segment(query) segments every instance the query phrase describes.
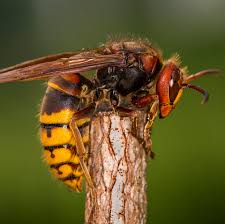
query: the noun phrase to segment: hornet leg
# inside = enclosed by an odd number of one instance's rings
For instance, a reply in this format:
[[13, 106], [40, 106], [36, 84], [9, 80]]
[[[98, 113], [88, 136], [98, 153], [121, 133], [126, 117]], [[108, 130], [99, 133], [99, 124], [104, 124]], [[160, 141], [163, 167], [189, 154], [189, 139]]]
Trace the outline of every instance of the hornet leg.
[[151, 149], [152, 149], [152, 141], [150, 137], [151, 131], [152, 126], [154, 121], [158, 114], [159, 102], [158, 100], [155, 100], [151, 106], [150, 111], [148, 113], [147, 118], [147, 122], [144, 129], [144, 137], [145, 147], [148, 155], [152, 158], [154, 158], [154, 154]]
[[150, 137], [151, 129], [152, 126], [154, 121], [158, 114], [159, 103], [158, 96], [159, 95], [153, 94], [148, 94], [148, 95], [141, 97], [135, 97], [132, 99], [132, 103], [139, 108], [142, 108], [151, 104], [150, 109], [147, 115], [147, 122], [145, 126], [144, 133], [144, 142], [147, 154], [152, 158], [154, 157], [154, 153], [151, 150], [152, 146], [152, 142]]
[[95, 195], [95, 188], [88, 170], [87, 166], [85, 162], [85, 158], [86, 159], [88, 154], [86, 151], [84, 144], [82, 140], [82, 137], [77, 125], [76, 121], [78, 120], [78, 115], [75, 113], [69, 125], [76, 143], [78, 156], [80, 160], [80, 165], [84, 173], [84, 175], [88, 184], [88, 185], [91, 189], [91, 191], [93, 194], [94, 197]]

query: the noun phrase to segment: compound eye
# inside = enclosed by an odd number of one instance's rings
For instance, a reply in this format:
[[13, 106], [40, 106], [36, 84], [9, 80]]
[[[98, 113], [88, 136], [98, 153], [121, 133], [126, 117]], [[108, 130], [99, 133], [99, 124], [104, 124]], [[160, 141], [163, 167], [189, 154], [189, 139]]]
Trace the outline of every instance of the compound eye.
[[170, 102], [173, 104], [176, 99], [181, 88], [180, 84], [179, 83], [180, 79], [181, 81], [181, 76], [179, 70], [174, 70], [172, 73], [171, 78], [169, 84], [169, 94]]
[[179, 70], [175, 70], [173, 71], [171, 76], [173, 80], [178, 82], [181, 78], [180, 71]]

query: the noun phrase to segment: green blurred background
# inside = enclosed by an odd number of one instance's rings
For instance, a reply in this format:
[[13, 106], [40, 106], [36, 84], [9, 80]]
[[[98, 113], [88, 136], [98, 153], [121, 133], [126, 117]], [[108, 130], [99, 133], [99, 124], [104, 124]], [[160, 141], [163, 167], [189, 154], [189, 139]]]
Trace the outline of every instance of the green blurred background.
[[[113, 0], [109, 1], [37, 0], [0, 0], [0, 67], [5, 67], [29, 59], [60, 52], [77, 50], [83, 48], [93, 48], [106, 40], [107, 35], [123, 34], [132, 33], [138, 36], [149, 38], [154, 44], [162, 49], [166, 59], [177, 51], [180, 55], [184, 65], [188, 65], [189, 71], [194, 72], [207, 68], [219, 68], [225, 72], [225, 0], [191, 0], [149, 1]], [[201, 96], [192, 90], [186, 90], [182, 101], [169, 118], [155, 122], [152, 138], [157, 159], [149, 163], [148, 172], [148, 224], [225, 223], [225, 80], [223, 74], [216, 77], [205, 77], [195, 82], [211, 92], [211, 99], [207, 105], [200, 105]], [[45, 86], [40, 80], [35, 82], [3, 84], [0, 87], [0, 100], [1, 104], [0, 117], [0, 223], [83, 223], [84, 211], [84, 193], [80, 194], [72, 193], [59, 183], [54, 180], [47, 171], [47, 167], [42, 161], [41, 155], [42, 151], [38, 137], [38, 113], [40, 100], [44, 94]]]

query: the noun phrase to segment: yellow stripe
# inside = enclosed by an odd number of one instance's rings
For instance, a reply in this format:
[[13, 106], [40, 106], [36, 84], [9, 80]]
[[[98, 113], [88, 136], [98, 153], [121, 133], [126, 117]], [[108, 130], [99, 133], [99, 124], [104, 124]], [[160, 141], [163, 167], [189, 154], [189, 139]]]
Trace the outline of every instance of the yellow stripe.
[[71, 120], [74, 114], [74, 111], [73, 111], [69, 109], [64, 109], [59, 112], [55, 112], [50, 115], [48, 115], [45, 111], [42, 115], [41, 113], [40, 120], [41, 123], [50, 124], [55, 124], [59, 123], [68, 124]]
[[[50, 146], [59, 145], [68, 144], [75, 145], [75, 141], [72, 135], [72, 133], [69, 129], [65, 128], [57, 127], [55, 127], [50, 130], [46, 130], [45, 128], [41, 128], [41, 134], [40, 132], [41, 142], [43, 146]], [[50, 135], [48, 138], [48, 131]]]
[[57, 178], [64, 178], [69, 176], [73, 173], [73, 169], [71, 165], [67, 164], [63, 164], [65, 165], [60, 166], [58, 169], [54, 168], [51, 169], [52, 174]]
[[45, 149], [43, 155], [46, 162], [50, 165], [58, 164], [61, 163], [70, 161], [71, 157], [72, 157], [72, 153], [69, 149], [61, 148], [56, 148], [58, 149], [54, 149], [52, 153], [50, 151], [46, 150]]

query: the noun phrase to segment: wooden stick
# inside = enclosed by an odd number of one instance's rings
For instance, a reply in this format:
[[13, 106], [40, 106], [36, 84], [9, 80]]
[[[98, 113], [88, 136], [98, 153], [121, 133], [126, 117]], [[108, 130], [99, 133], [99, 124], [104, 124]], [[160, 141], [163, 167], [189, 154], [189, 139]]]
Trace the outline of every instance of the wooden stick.
[[88, 186], [87, 187], [86, 200], [85, 223], [90, 224], [145, 224], [146, 222], [147, 203], [146, 188], [146, 153], [142, 145], [144, 134], [144, 127], [146, 120], [146, 112], [137, 111], [134, 115], [127, 117], [122, 117], [114, 113], [105, 112], [97, 114], [92, 121], [90, 134], [91, 138], [91, 149], [88, 163], [90, 172], [97, 194], [96, 198], [93, 197]]

